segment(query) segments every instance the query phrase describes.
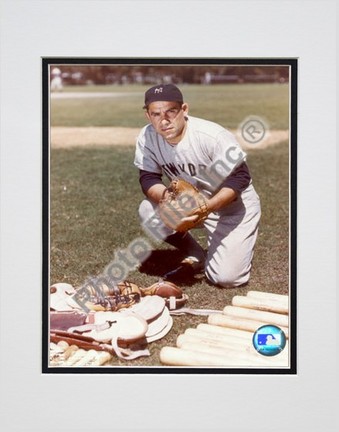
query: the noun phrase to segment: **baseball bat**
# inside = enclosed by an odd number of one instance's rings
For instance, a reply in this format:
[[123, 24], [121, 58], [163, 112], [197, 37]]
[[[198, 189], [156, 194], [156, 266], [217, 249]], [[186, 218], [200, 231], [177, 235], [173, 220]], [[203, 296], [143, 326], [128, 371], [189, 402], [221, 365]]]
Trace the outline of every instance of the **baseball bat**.
[[70, 345], [69, 348], [66, 349], [63, 355], [64, 360], [67, 360], [72, 354], [73, 356], [73, 353], [79, 349], [78, 346], [74, 345]]
[[[208, 317], [208, 324], [212, 325], [243, 330], [253, 333], [260, 327], [264, 325], [271, 324], [271, 323], [264, 322], [253, 320], [246, 319], [235, 316], [230, 316], [223, 314], [213, 314]], [[284, 331], [286, 338], [290, 337], [289, 336], [288, 327], [279, 326], [279, 328]]]
[[[201, 345], [201, 346], [205, 352], [206, 347], [223, 349], [226, 352], [235, 352], [240, 351], [249, 353], [257, 356], [257, 352], [253, 345], [252, 341], [245, 341], [241, 344], [235, 344], [230, 341], [224, 340], [202, 338], [198, 335], [192, 334], [180, 334], [177, 339], [177, 347], [183, 349], [187, 348], [187, 344]], [[284, 349], [285, 355], [288, 351], [288, 342], [286, 342]], [[279, 357], [281, 358], [283, 356], [281, 351]], [[194, 350], [199, 351], [197, 348]], [[260, 353], [260, 357], [262, 356]]]
[[78, 362], [86, 355], [86, 351], [83, 349], [78, 349], [71, 355], [65, 363], [66, 366], [74, 366]]
[[222, 327], [217, 325], [213, 325], [204, 323], [199, 323], [196, 328], [199, 330], [210, 333], [215, 334], [234, 336], [241, 339], [245, 339], [247, 340], [252, 338], [252, 334], [251, 334], [247, 331], [237, 329], [233, 328]]
[[255, 298], [272, 299], [283, 302], [283, 303], [288, 304], [288, 295], [277, 294], [252, 290], [247, 292], [247, 296], [251, 298]]
[[238, 329], [243, 331], [252, 332], [256, 331], [259, 327], [263, 325], [264, 323], [258, 321], [242, 319], [238, 317], [229, 316], [224, 314], [213, 314], [208, 317], [207, 323], [211, 325], [224, 327]]
[[205, 332], [201, 330], [197, 329], [190, 328], [185, 331], [185, 335], [194, 337], [198, 339], [205, 340], [203, 339], [210, 340], [223, 341], [226, 343], [236, 345], [242, 345], [245, 343], [251, 343], [252, 338], [252, 334], [248, 333], [250, 335], [248, 339], [240, 338], [234, 337], [236, 336], [218, 334], [218, 333]]
[[286, 353], [282, 352], [276, 356], [264, 356], [260, 354], [252, 347], [248, 347], [244, 350], [234, 350], [220, 346], [212, 346], [199, 343], [185, 342], [180, 349], [214, 355], [223, 356], [227, 356], [240, 362], [247, 362], [248, 366], [263, 365], [271, 365], [288, 366], [288, 359]]
[[[245, 351], [249, 353], [254, 354], [257, 356], [257, 352], [253, 344], [252, 339], [247, 341], [243, 339], [236, 339], [238, 340], [224, 338], [220, 339], [214, 339], [212, 334], [209, 338], [205, 337], [206, 334], [192, 333], [185, 333], [178, 336], [177, 341], [177, 348], [184, 348], [188, 343], [199, 344], [204, 346], [208, 346], [213, 348], [221, 348], [227, 352], [236, 351]], [[288, 342], [286, 342], [284, 349], [285, 353], [288, 352]], [[281, 352], [279, 357], [282, 357]], [[196, 351], [200, 351], [197, 348]], [[262, 356], [260, 353], [260, 357]], [[241, 341], [241, 343], [238, 342]]]
[[76, 364], [76, 366], [86, 366], [88, 365], [96, 359], [97, 351], [93, 350], [90, 350], [85, 353], [85, 354]]
[[270, 324], [279, 326], [288, 327], [289, 323], [288, 316], [271, 312], [260, 311], [234, 306], [225, 306], [222, 313], [229, 316], [233, 316], [250, 320], [254, 320], [264, 322]]
[[61, 348], [65, 351], [69, 346], [69, 344], [65, 341], [59, 341], [57, 344], [57, 346]]
[[228, 355], [216, 355], [208, 353], [186, 350], [174, 347], [163, 347], [160, 352], [160, 360], [163, 364], [171, 366], [225, 366], [248, 366], [248, 361], [244, 361], [243, 359], [238, 359]]
[[209, 353], [206, 353], [189, 350], [185, 350], [174, 347], [163, 347], [160, 352], [160, 360], [163, 364], [171, 366], [210, 366], [233, 367], [247, 367], [251, 365], [248, 359], [227, 354], [221, 355], [217, 355]]
[[288, 314], [288, 303], [284, 303], [280, 301], [270, 298], [269, 299], [263, 298], [254, 298], [243, 296], [234, 296], [232, 299], [232, 304], [233, 306], [246, 308], [269, 312], [284, 314]]
[[200, 335], [192, 334], [182, 334], [177, 337], [176, 344], [178, 348], [182, 348], [186, 343], [190, 343], [206, 345], [212, 347], [221, 347], [227, 350], [237, 351], [238, 350], [243, 351], [247, 348], [251, 346], [252, 343], [243, 341], [243, 344], [235, 343], [231, 340], [216, 339], [210, 338], [206, 338]]
[[110, 360], [112, 359], [112, 355], [107, 352], [101, 351], [103, 352], [97, 352], [97, 356], [93, 363], [90, 365], [95, 366], [100, 366], [104, 364]]
[[[254, 332], [240, 330], [226, 327], [222, 327], [217, 325], [213, 325], [201, 323], [197, 327], [196, 329], [205, 332], [204, 337], [211, 339], [216, 339], [220, 336], [224, 336], [226, 340], [230, 340], [228, 336], [237, 335], [233, 342], [239, 345], [246, 345], [249, 341], [252, 345], [253, 336]], [[280, 327], [284, 332], [287, 339], [288, 337], [288, 328]], [[195, 335], [187, 329], [185, 333], [186, 335], [186, 332], [191, 335]], [[228, 331], [233, 331], [236, 333], [228, 333]], [[238, 337], [239, 334], [242, 337]], [[222, 341], [224, 339], [218, 339]]]
[[56, 366], [61, 366], [65, 364], [65, 363], [74, 353], [76, 351], [80, 348], [76, 347], [78, 346], [72, 345], [70, 346], [56, 358], [53, 358], [51, 361], [51, 365]]

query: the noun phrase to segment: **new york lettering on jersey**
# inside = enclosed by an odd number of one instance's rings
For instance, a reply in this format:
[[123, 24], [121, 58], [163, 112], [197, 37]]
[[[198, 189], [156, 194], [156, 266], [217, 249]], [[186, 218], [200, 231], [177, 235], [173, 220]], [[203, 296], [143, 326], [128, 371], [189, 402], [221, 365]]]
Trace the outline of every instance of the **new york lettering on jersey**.
[[136, 166], [147, 171], [165, 174], [168, 178], [181, 177], [198, 185], [204, 190], [211, 192], [215, 191], [228, 175], [242, 162], [246, 159], [246, 154], [240, 148], [233, 135], [220, 126], [208, 121], [188, 116], [186, 134], [182, 141], [176, 145], [170, 145], [161, 137], [157, 135], [153, 127], [149, 125], [144, 128], [139, 137], [135, 161]]

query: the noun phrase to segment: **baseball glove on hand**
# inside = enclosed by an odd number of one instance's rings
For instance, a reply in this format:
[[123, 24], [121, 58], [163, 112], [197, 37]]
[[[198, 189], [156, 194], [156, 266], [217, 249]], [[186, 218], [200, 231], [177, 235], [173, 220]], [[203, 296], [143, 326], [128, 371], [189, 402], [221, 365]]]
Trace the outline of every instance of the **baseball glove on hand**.
[[159, 202], [159, 216], [166, 226], [178, 232], [185, 232], [191, 229], [207, 218], [208, 212], [208, 206], [205, 198], [195, 186], [184, 180], [180, 179], [174, 179], [165, 191], [163, 199]]

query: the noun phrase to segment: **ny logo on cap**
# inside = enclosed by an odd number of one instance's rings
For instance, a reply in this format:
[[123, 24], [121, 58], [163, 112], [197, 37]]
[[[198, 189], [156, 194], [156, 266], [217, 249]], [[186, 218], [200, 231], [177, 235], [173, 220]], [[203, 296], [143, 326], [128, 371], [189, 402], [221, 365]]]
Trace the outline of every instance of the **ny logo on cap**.
[[161, 86], [160, 88], [156, 88], [154, 91], [155, 95], [157, 93], [162, 93], [163, 89]]

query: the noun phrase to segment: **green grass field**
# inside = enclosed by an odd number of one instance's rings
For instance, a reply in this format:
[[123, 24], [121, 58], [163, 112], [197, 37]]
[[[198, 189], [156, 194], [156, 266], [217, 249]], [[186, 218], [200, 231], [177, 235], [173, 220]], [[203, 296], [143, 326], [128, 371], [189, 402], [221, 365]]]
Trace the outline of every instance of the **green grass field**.
[[[89, 275], [98, 275], [113, 260], [117, 249], [125, 249], [133, 239], [144, 235], [138, 221], [137, 208], [143, 197], [139, 187], [137, 170], [133, 166], [134, 146], [122, 146], [106, 147], [91, 146], [87, 147], [51, 150], [50, 181], [51, 204], [50, 211], [50, 283], [67, 282], [79, 287]], [[202, 278], [184, 282], [181, 286], [189, 297], [187, 307], [220, 309], [229, 304], [234, 295], [244, 295], [250, 290], [256, 290], [287, 294], [289, 289], [289, 147], [287, 142], [262, 150], [248, 151], [248, 160], [255, 187], [261, 199], [262, 215], [259, 235], [256, 247], [250, 283], [245, 287], [230, 289], [221, 289], [210, 285]], [[191, 113], [217, 121], [222, 118], [229, 119], [229, 127], [234, 127], [244, 115], [252, 114], [261, 115], [278, 128], [288, 128], [288, 86], [251, 85], [237, 86], [231, 85], [207, 88], [187, 87], [185, 91], [192, 106]], [[102, 99], [102, 108], [99, 99], [86, 101], [62, 99], [52, 101], [52, 125], [65, 126], [113, 125], [137, 127], [144, 124], [140, 96], [109, 100]], [[128, 279], [142, 286], [148, 286], [157, 281], [160, 275], [175, 266], [182, 258], [176, 250], [166, 245], [154, 245], [155, 249], [152, 255], [139, 269], [130, 273]], [[159, 355], [161, 347], [167, 345], [174, 346], [177, 336], [187, 328], [196, 326], [200, 322], [206, 322], [206, 317], [187, 316], [174, 317], [174, 325], [168, 335], [159, 341], [149, 344], [151, 356], [128, 362], [114, 360], [113, 364], [127, 366], [160, 366]], [[196, 230], [193, 235], [205, 245], [205, 237], [203, 230]], [[226, 96], [218, 103], [211, 103], [217, 100], [218, 93]]]
[[[246, 84], [242, 85], [230, 84], [210, 86], [184, 85], [182, 88], [185, 98], [190, 107], [190, 115], [198, 117], [202, 117], [217, 122], [230, 129], [236, 128], [248, 115], [255, 115], [263, 117], [272, 129], [287, 129], [289, 125], [288, 111], [289, 95], [289, 88], [287, 84]], [[84, 99], [54, 99], [51, 108], [51, 126], [103, 126], [142, 127], [145, 123], [145, 117], [142, 109], [144, 93], [147, 87], [135, 85], [128, 86], [65, 87], [65, 92], [113, 92], [118, 96], [110, 98], [87, 98], [84, 104]]]

